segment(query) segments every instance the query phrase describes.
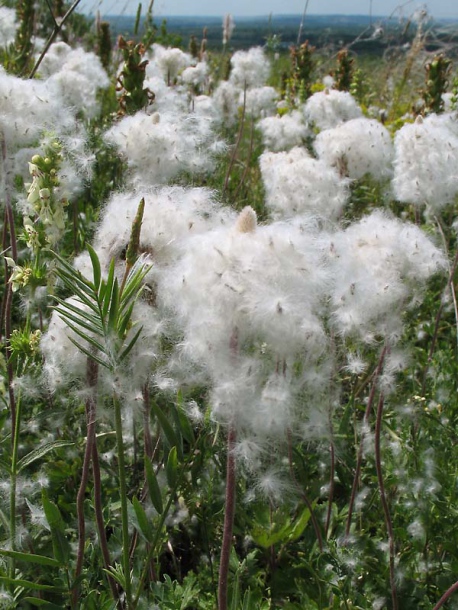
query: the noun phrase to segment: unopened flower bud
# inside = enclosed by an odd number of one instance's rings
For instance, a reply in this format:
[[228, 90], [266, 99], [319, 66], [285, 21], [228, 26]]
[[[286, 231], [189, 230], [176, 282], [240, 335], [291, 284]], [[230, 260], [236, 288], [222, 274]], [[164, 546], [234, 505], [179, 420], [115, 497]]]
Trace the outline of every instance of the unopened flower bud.
[[257, 217], [256, 213], [251, 206], [246, 206], [239, 215], [236, 222], [236, 230], [241, 233], [250, 233], [255, 231], [257, 224]]
[[49, 200], [51, 195], [50, 190], [47, 188], [42, 188], [44, 189], [40, 189], [39, 192], [40, 199], [45, 200]]

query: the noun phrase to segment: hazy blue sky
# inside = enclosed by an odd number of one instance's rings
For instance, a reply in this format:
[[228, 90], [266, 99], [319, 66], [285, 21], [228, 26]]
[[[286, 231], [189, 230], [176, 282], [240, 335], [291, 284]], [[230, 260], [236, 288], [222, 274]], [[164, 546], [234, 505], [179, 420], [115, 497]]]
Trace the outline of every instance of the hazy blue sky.
[[[154, 0], [154, 12], [156, 16], [171, 15], [188, 15], [221, 16], [229, 12], [234, 16], [258, 16], [272, 14], [301, 14], [305, 5], [305, 0]], [[456, 0], [430, 0], [426, 2], [397, 0], [366, 0], [309, 0], [308, 13], [313, 14], [368, 14], [372, 3], [372, 15], [388, 16], [392, 13], [410, 15], [416, 8], [427, 6], [429, 13], [435, 18], [448, 17], [458, 18], [458, 5]], [[95, 12], [98, 8], [102, 14], [134, 14], [138, 5], [138, 0], [83, 0], [85, 11]], [[141, 0], [144, 7], [148, 5], [149, 0]]]

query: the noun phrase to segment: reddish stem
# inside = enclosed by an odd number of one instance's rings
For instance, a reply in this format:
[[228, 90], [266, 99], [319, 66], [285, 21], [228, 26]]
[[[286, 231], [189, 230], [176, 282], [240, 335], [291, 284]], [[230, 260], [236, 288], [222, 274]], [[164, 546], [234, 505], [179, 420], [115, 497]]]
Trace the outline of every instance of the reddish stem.
[[443, 605], [451, 596], [451, 595], [457, 591], [458, 591], [458, 581], [457, 581], [444, 593], [438, 602], [434, 607], [433, 610], [439, 610]]
[[[345, 536], [348, 537], [349, 535], [351, 524], [354, 505], [359, 482], [363, 455], [364, 443], [364, 439], [362, 436], [358, 451], [356, 468], [354, 477], [349, 505], [346, 525]], [[387, 346], [385, 345], [381, 353], [374, 375], [373, 381], [366, 408], [363, 421], [366, 425], [368, 423], [374, 400], [377, 385], [377, 381], [382, 369], [387, 350]]]
[[383, 393], [381, 393], [379, 399], [377, 410], [375, 430], [375, 463], [380, 494], [389, 541], [389, 558], [390, 580], [392, 599], [392, 610], [398, 610], [397, 589], [395, 579], [395, 544], [394, 535], [385, 487], [383, 477], [381, 458], [381, 433], [384, 399]]
[[236, 465], [234, 451], [236, 440], [236, 431], [235, 426], [231, 424], [228, 431], [227, 448], [226, 490], [225, 503], [224, 529], [220, 560], [218, 591], [218, 610], [227, 610], [228, 604], [228, 579], [230, 556], [232, 545], [233, 527], [235, 511], [236, 495]]

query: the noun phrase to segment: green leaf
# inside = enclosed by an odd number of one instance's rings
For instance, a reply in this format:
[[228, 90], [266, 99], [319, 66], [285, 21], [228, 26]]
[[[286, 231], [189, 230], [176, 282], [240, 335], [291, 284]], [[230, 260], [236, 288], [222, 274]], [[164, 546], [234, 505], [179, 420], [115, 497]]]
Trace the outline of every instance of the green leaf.
[[180, 431], [182, 435], [189, 444], [193, 444], [195, 439], [194, 432], [184, 409], [183, 404], [183, 398], [181, 390], [177, 393], [177, 401], [176, 406], [174, 410], [174, 417], [176, 424]]
[[171, 425], [163, 411], [159, 408], [157, 404], [153, 401], [151, 405], [152, 409], [158, 420], [170, 446], [172, 447], [178, 445], [178, 440], [175, 431]]
[[52, 442], [46, 443], [34, 450], [19, 460], [17, 467], [19, 473], [23, 469], [31, 464], [37, 460], [43, 457], [52, 450], [62, 447], [71, 446], [75, 444], [70, 441], [57, 440]]
[[147, 542], [152, 542], [154, 535], [151, 525], [145, 512], [143, 507], [137, 498], [134, 496], [132, 500], [132, 503], [138, 523], [139, 531], [143, 536]]
[[110, 307], [111, 301], [111, 297], [113, 288], [114, 280], [114, 272], [115, 266], [114, 259], [112, 259], [110, 264], [108, 276], [106, 282], [102, 283], [104, 286], [104, 290], [102, 306], [102, 313], [104, 319], [108, 313]]
[[87, 249], [90, 256], [93, 269], [94, 285], [97, 291], [100, 285], [101, 279], [101, 268], [99, 259], [94, 249], [88, 244]]
[[145, 455], [144, 465], [145, 463], [145, 470], [146, 478], [148, 486], [148, 490], [151, 501], [154, 507], [159, 514], [162, 514], [163, 510], [163, 506], [162, 497], [159, 485], [154, 470], [153, 466], [149, 458]]
[[[66, 323], [68, 327], [84, 340], [88, 342], [91, 345], [97, 350], [105, 354], [105, 349], [103, 345], [94, 338], [89, 336], [72, 323], [67, 320], [66, 319]], [[72, 336], [68, 338], [72, 341]]]
[[143, 326], [138, 329], [138, 330], [127, 346], [124, 349], [119, 356], [119, 362], [122, 362], [127, 356], [133, 348], [138, 339], [143, 328]]
[[42, 498], [43, 506], [46, 518], [51, 531], [54, 556], [61, 565], [66, 566], [68, 565], [70, 556], [70, 546], [65, 533], [65, 525], [60, 512], [56, 504], [49, 500], [46, 490], [42, 489]]
[[46, 610], [62, 610], [62, 606], [58, 606], [52, 603], [39, 598], [30, 597], [26, 597], [22, 600], [32, 605], [33, 606], [43, 608]]
[[[68, 312], [65, 308], [61, 307], [55, 307], [54, 309], [58, 314], [62, 318], [64, 318], [65, 323], [81, 337], [88, 340], [93, 338], [82, 332], [79, 328], [80, 327], [84, 328], [90, 332], [96, 334], [100, 336], [100, 328], [86, 323], [82, 317], [76, 316]], [[76, 326], [70, 325], [69, 320], [75, 324]]]
[[[100, 321], [100, 317], [98, 313], [94, 314], [95, 313], [88, 312], [83, 309], [77, 307], [72, 303], [68, 301], [65, 301], [56, 296], [52, 297], [61, 305], [61, 310], [69, 310], [74, 312], [76, 318], [83, 318], [92, 327], [91, 329], [99, 335], [103, 335], [103, 328]], [[58, 309], [56, 306], [54, 309]]]
[[10, 578], [5, 576], [0, 576], [0, 582], [11, 585], [15, 587], [22, 587], [26, 589], [38, 590], [43, 591], [48, 591], [64, 593], [66, 590], [61, 587], [50, 585], [45, 585], [21, 579], [14, 578]]
[[151, 268], [151, 265], [142, 265], [136, 270], [132, 270], [128, 277], [122, 293], [122, 309], [129, 303], [132, 298], [136, 299], [138, 295], [142, 288], [142, 284], [143, 280], [148, 273]]
[[116, 563], [114, 567], [112, 566], [108, 569], [104, 569], [102, 570], [116, 580], [121, 586], [125, 591], [126, 585], [126, 581], [125, 576], [123, 572], [122, 566], [120, 564]]
[[178, 470], [178, 464], [177, 451], [176, 447], [172, 447], [169, 453], [166, 466], [166, 474], [168, 483], [171, 488], [174, 488], [177, 480]]
[[110, 363], [109, 363], [105, 360], [102, 359], [92, 352], [79, 343], [75, 340], [69, 336], [69, 340], [82, 352], [88, 357], [98, 363], [102, 366], [106, 368], [110, 368]]
[[19, 561], [54, 567], [60, 567], [60, 563], [54, 559], [49, 557], [34, 554], [30, 553], [24, 553], [12, 550], [0, 549], [0, 555], [3, 556], [10, 557]]
[[118, 323], [118, 332], [119, 336], [124, 337], [126, 333], [129, 323], [131, 319], [134, 306], [135, 302], [133, 301], [128, 308], [124, 314], [120, 315]]
[[280, 542], [285, 543], [291, 542], [298, 539], [302, 534], [306, 527], [310, 519], [311, 515], [309, 510], [306, 506], [299, 517], [292, 522], [288, 516], [283, 524], [279, 526], [274, 523], [272, 527], [267, 528], [260, 525], [256, 525], [251, 532], [251, 536], [256, 544], [264, 548], [268, 548]]
[[109, 331], [114, 332], [117, 330], [117, 325], [119, 309], [119, 287], [117, 277], [114, 281], [112, 291], [110, 305], [109, 309], [108, 326]]

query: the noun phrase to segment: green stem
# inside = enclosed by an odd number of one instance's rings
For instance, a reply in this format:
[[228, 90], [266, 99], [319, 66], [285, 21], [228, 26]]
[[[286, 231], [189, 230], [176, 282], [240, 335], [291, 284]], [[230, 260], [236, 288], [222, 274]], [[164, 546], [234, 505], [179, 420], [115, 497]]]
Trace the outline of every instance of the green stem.
[[[19, 443], [19, 437], [21, 417], [21, 397], [19, 393], [16, 404], [16, 410], [14, 423], [13, 440], [11, 466], [10, 489], [10, 527], [11, 549], [16, 551], [16, 502], [17, 480], [18, 449]], [[10, 566], [10, 578], [15, 578], [15, 559], [11, 557]]]
[[135, 609], [137, 605], [145, 583], [149, 570], [150, 564], [160, 538], [162, 531], [164, 525], [171, 506], [175, 498], [176, 492], [187, 471], [187, 467], [194, 457], [194, 451], [190, 451], [188, 458], [183, 462], [183, 467], [179, 469], [178, 475], [174, 485], [170, 490], [168, 500], [161, 515], [158, 525], [156, 529], [155, 536], [148, 550], [142, 573], [138, 582], [137, 591], [134, 602], [133, 607]]
[[[82, 571], [84, 559], [84, 550], [86, 539], [86, 531], [84, 511], [84, 504], [87, 486], [89, 479], [91, 458], [93, 453], [93, 447], [95, 442], [96, 422], [96, 391], [98, 375], [98, 364], [89, 358], [87, 360], [87, 385], [91, 392], [86, 401], [86, 417], [87, 437], [82, 470], [81, 479], [76, 501], [78, 528], [78, 547], [74, 581], [78, 582]], [[79, 586], [75, 586], [72, 593], [72, 608], [77, 608], [80, 591]]]
[[122, 563], [125, 581], [126, 606], [127, 610], [135, 608], [135, 606], [132, 602], [132, 595], [130, 569], [128, 520], [127, 497], [127, 488], [125, 474], [124, 445], [122, 425], [121, 406], [118, 396], [114, 393], [113, 400], [115, 415], [115, 423], [117, 446], [119, 477], [119, 482], [121, 509], [122, 533]]

